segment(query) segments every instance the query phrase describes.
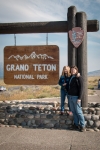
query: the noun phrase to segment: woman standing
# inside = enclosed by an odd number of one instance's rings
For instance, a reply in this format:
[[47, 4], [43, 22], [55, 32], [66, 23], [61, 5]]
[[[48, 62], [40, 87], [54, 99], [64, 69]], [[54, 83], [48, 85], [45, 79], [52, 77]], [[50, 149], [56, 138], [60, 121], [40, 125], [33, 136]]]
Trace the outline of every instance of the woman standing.
[[69, 89], [68, 93], [69, 101], [70, 108], [73, 114], [74, 119], [74, 123], [73, 128], [76, 129], [80, 129], [81, 132], [85, 131], [85, 122], [83, 114], [81, 107], [81, 103], [83, 91], [83, 81], [81, 76], [79, 77], [75, 76], [78, 74], [78, 68], [76, 66], [72, 66], [70, 71], [71, 73], [70, 79], [69, 82]]
[[[65, 98], [67, 97], [68, 100], [68, 93], [67, 95], [69, 85], [70, 71], [70, 67], [68, 66], [64, 66], [62, 72], [62, 73], [59, 80], [59, 84], [61, 87], [60, 94], [61, 92], [61, 110], [60, 115], [63, 115], [64, 113], [64, 108]], [[70, 111], [70, 106], [69, 109]], [[69, 104], [68, 105], [69, 107]]]

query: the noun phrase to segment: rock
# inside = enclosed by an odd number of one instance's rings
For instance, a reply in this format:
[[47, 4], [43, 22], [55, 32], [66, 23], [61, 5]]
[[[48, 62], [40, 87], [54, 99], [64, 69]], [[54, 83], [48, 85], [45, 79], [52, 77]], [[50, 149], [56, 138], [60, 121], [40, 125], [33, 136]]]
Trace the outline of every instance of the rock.
[[95, 127], [99, 128], [100, 126], [100, 120], [96, 120], [94, 124]]
[[87, 111], [88, 109], [88, 107], [83, 107], [82, 109], [83, 111]]
[[62, 124], [59, 126], [63, 129], [68, 129], [69, 126], [66, 124]]
[[17, 128], [16, 127], [18, 126], [14, 125], [9, 125], [9, 127]]
[[15, 121], [13, 120], [11, 120], [7, 123], [10, 125], [15, 125]]
[[52, 121], [45, 119], [47, 120], [43, 120], [43, 124], [47, 124], [51, 122]]
[[5, 119], [5, 113], [0, 113], [0, 119]]
[[40, 116], [40, 118], [46, 118], [46, 114], [45, 113], [41, 113]]
[[71, 120], [73, 120], [73, 115], [69, 115], [68, 118]]
[[9, 127], [9, 125], [5, 125], [5, 127]]
[[98, 111], [100, 110], [100, 108], [98, 107], [96, 107], [95, 110]]
[[2, 113], [6, 111], [4, 109], [0, 109], [0, 113]]
[[35, 124], [31, 126], [34, 128], [36, 128], [39, 127]]
[[35, 124], [35, 120], [33, 118], [31, 121], [32, 124]]
[[8, 122], [4, 122], [4, 125], [8, 125]]
[[28, 108], [31, 110], [37, 109], [36, 108], [36, 106], [33, 106]]
[[51, 123], [55, 124], [54, 125], [60, 122], [58, 121], [60, 120], [51, 120]]
[[16, 114], [17, 113], [14, 113], [10, 115], [10, 118], [15, 118]]
[[33, 114], [33, 110], [29, 110], [27, 111], [31, 114]]
[[18, 109], [18, 111], [22, 110], [22, 106], [19, 106]]
[[53, 106], [54, 107], [56, 108], [58, 103], [59, 102], [54, 101]]
[[48, 110], [47, 111], [51, 109], [52, 108], [48, 106], [44, 108], [44, 110]]
[[65, 120], [61, 120], [59, 121], [61, 124], [65, 124]]
[[36, 114], [35, 113], [34, 118], [38, 118], [36, 119], [40, 118], [40, 114]]
[[94, 112], [95, 110], [95, 108], [88, 108], [89, 112]]
[[35, 120], [35, 124], [38, 125], [42, 124], [41, 123], [41, 120], [39, 119], [40, 120]]
[[100, 130], [99, 129], [95, 127], [94, 130], [94, 131], [99, 132]]
[[100, 110], [96, 110], [96, 115], [99, 115], [100, 117]]
[[16, 118], [17, 123], [19, 124], [23, 122], [25, 120], [22, 118]]
[[96, 103], [95, 106], [96, 107], [100, 107], [100, 103]]
[[28, 126], [31, 126], [31, 121], [30, 119], [27, 123]]
[[91, 114], [84, 114], [84, 117], [86, 121], [91, 120]]
[[5, 127], [5, 125], [1, 124], [0, 123], [0, 127]]
[[0, 123], [4, 123], [5, 119], [0, 119]]
[[71, 120], [66, 120], [66, 124], [69, 125], [73, 123], [73, 121]]
[[92, 115], [92, 117], [91, 117], [93, 121], [98, 120], [99, 120], [99, 115]]
[[20, 116], [20, 113], [17, 113], [15, 117], [16, 118], [20, 118], [21, 114]]
[[85, 114], [88, 114], [88, 110], [82, 112]]
[[21, 128], [23, 127], [18, 125], [18, 126], [16, 127]]
[[56, 110], [58, 111], [55, 111], [56, 114], [60, 114], [60, 111]]
[[54, 124], [50, 123], [49, 123], [44, 126], [47, 128], [53, 128], [54, 126]]
[[60, 128], [60, 124], [58, 123], [57, 122], [54, 126], [54, 128]]
[[54, 118], [53, 117], [53, 115], [50, 114], [45, 117], [48, 119]]
[[89, 131], [94, 132], [94, 129], [88, 128], [86, 128], [86, 131]]
[[13, 111], [17, 111], [17, 107], [12, 107], [11, 110]]
[[12, 108], [10, 107], [12, 106], [7, 106], [6, 108], [7, 110]]
[[94, 121], [92, 120], [88, 120], [87, 123], [87, 125], [92, 127], [94, 125]]
[[21, 124], [21, 126], [26, 126], [26, 122], [24, 120]]
[[63, 114], [64, 115], [59, 115], [61, 120], [66, 120], [68, 118], [67, 115]]
[[56, 114], [54, 114], [53, 117], [53, 119], [57, 119], [56, 120], [60, 118], [60, 116]]
[[34, 117], [34, 115], [28, 114], [27, 117], [29, 119], [33, 119]]

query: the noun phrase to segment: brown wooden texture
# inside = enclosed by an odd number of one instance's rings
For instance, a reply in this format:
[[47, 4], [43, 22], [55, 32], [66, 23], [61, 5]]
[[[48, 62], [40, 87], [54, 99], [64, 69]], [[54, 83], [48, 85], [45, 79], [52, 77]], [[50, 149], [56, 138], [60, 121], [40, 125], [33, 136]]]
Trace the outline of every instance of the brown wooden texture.
[[[28, 33], [47, 33], [62, 32], [68, 32], [68, 21], [56, 21], [52, 22], [52, 21], [50, 22], [28, 22], [12, 23], [0, 23], [0, 34], [13, 34]], [[99, 21], [97, 20], [88, 20], [87, 23], [87, 32], [94, 32], [99, 30]]]
[[[76, 65], [77, 59], [77, 51], [73, 44], [71, 42], [69, 36], [69, 34], [67, 34], [68, 38], [68, 65], [70, 66], [74, 65], [72, 66]], [[72, 31], [72, 28], [76, 27], [76, 14], [77, 10], [75, 6], [72, 6], [68, 8], [67, 18], [68, 22], [68, 33], [71, 29]]]
[[44, 46], [8, 46], [4, 48], [4, 81], [6, 84], [25, 85], [54, 85], [58, 83], [59, 77], [59, 50], [58, 46], [54, 45], [48, 45]]

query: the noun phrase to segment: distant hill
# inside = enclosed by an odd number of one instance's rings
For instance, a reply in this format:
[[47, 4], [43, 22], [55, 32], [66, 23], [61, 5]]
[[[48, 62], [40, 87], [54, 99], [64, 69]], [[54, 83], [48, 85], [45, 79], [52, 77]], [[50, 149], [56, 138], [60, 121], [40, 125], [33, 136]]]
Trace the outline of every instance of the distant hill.
[[100, 76], [100, 70], [95, 70], [97, 71], [88, 72], [88, 76]]

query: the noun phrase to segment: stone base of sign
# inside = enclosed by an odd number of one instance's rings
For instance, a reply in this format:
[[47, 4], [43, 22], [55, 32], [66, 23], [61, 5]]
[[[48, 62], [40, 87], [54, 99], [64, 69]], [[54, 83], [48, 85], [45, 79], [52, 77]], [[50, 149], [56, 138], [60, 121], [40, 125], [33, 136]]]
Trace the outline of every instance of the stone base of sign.
[[[69, 130], [73, 123], [73, 115], [68, 115], [67, 112], [69, 110], [68, 105], [69, 104], [65, 103], [65, 110], [64, 115], [60, 116], [60, 103], [55, 101], [54, 102], [42, 101], [39, 102], [35, 101], [1, 101], [0, 104], [0, 127], [6, 127], [31, 128], [46, 128], [63, 129], [67, 129]], [[82, 108], [85, 119], [86, 125], [86, 130], [89, 131], [96, 131], [96, 132], [100, 131], [100, 103], [88, 103], [88, 107], [84, 108]]]

